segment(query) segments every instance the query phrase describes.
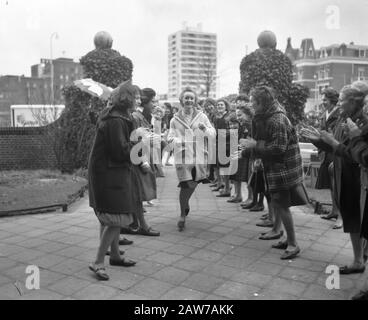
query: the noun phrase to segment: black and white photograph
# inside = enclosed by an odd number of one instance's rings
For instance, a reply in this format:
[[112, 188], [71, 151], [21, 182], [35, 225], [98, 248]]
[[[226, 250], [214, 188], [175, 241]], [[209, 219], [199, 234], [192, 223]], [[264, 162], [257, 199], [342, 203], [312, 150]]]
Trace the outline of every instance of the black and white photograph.
[[193, 315], [197, 318], [215, 316], [240, 318], [240, 302], [262, 300], [368, 300], [368, 45], [368, 0], [90, 0], [0, 0], [0, 300], [111, 300], [130, 301], [126, 317], [165, 318]]

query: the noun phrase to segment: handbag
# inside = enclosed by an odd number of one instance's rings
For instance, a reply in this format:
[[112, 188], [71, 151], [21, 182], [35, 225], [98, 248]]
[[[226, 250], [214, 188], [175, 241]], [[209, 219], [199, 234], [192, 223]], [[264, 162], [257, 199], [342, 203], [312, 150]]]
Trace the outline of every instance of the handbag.
[[136, 173], [138, 181], [140, 193], [141, 193], [142, 201], [150, 201], [157, 198], [157, 188], [156, 179], [155, 175], [152, 170], [145, 170], [139, 166], [134, 166], [136, 169]]

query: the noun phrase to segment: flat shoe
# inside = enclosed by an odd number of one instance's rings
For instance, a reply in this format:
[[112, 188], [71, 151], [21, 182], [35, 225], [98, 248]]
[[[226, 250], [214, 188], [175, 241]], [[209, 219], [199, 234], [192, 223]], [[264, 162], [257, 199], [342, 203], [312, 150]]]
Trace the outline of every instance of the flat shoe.
[[128, 259], [114, 260], [110, 259], [109, 261], [111, 266], [118, 266], [127, 267], [131, 267], [137, 264], [135, 263], [137, 262]]
[[278, 242], [278, 243], [271, 246], [273, 248], [277, 249], [286, 250], [288, 246], [288, 243], [283, 241], [282, 241]]
[[287, 250], [286, 250], [280, 258], [282, 260], [287, 260], [295, 258], [300, 252], [300, 248], [298, 246], [297, 248], [291, 251]]
[[269, 218], [269, 214], [265, 214], [261, 216], [260, 220], [264, 220], [262, 221], [266, 220], [269, 220], [270, 216]]
[[185, 226], [185, 221], [179, 221], [177, 225], [180, 232], [184, 230]]
[[103, 281], [107, 281], [109, 280], [109, 276], [107, 275], [106, 270], [104, 267], [95, 268], [92, 263], [91, 265], [90, 263], [89, 268], [90, 270], [95, 273], [96, 276], [98, 280]]
[[321, 216], [321, 219], [328, 220], [335, 219], [339, 216], [335, 215], [328, 215], [326, 216]]
[[229, 197], [232, 195], [229, 193], [222, 193], [216, 196], [217, 197]]
[[357, 294], [352, 297], [352, 300], [360, 301], [361, 300], [368, 300], [368, 290], [366, 291], [361, 291]]
[[[121, 250], [119, 250], [120, 255], [124, 255], [125, 253], [125, 251]], [[110, 256], [111, 254], [112, 253], [108, 250], [106, 253], [107, 256]]]
[[211, 190], [214, 192], [215, 192], [219, 191], [225, 187], [223, 186], [218, 187]]
[[255, 205], [251, 203], [246, 205], [242, 205], [240, 206], [244, 209], [250, 209]]
[[345, 275], [351, 274], [364, 273], [365, 269], [365, 266], [364, 266], [360, 268], [354, 268], [347, 266], [343, 266], [345, 267], [340, 267], [339, 272], [340, 274]]
[[257, 205], [249, 209], [249, 211], [254, 212], [259, 212], [264, 211], [264, 206], [259, 206]]
[[336, 230], [339, 229], [343, 228], [343, 225], [341, 224], [335, 224], [332, 229]]
[[150, 227], [146, 230], [142, 228], [139, 228], [136, 234], [140, 235], [149, 236], [160, 236], [160, 232], [154, 230]]
[[132, 245], [133, 243], [134, 242], [125, 238], [121, 239], [119, 239], [119, 245]]
[[265, 220], [261, 222], [256, 224], [256, 226], [261, 227], [263, 227], [272, 228], [274, 224], [273, 223], [272, 221]]
[[279, 239], [283, 236], [283, 232], [282, 230], [279, 234], [273, 235], [272, 236], [262, 235], [258, 238], [261, 240], [275, 240]]
[[243, 201], [240, 199], [232, 198], [234, 199], [230, 199], [226, 201], [229, 203], [239, 203]]

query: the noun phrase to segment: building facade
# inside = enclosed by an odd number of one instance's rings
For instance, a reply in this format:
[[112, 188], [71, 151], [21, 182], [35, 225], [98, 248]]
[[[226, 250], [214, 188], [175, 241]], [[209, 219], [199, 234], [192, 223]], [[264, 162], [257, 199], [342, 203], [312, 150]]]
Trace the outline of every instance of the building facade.
[[335, 44], [315, 49], [313, 39], [304, 39], [299, 49], [294, 49], [291, 44], [291, 39], [289, 38], [285, 53], [289, 56], [293, 64], [294, 82], [307, 86], [310, 90], [310, 96], [307, 103], [306, 112], [311, 110], [320, 111], [321, 98], [323, 90], [329, 86], [339, 91], [343, 86], [348, 85], [357, 80], [368, 81], [368, 46], [351, 43], [349, 45], [343, 44]]
[[200, 24], [195, 28], [190, 28], [184, 25], [183, 29], [173, 34], [169, 35], [168, 40], [168, 96], [169, 100], [177, 100], [182, 90], [186, 87], [190, 87], [196, 91], [201, 98], [209, 97], [216, 98], [217, 61], [217, 34], [202, 32], [202, 28]]
[[[11, 114], [10, 107], [13, 105], [42, 105], [51, 104], [51, 61], [46, 59], [41, 59], [40, 64], [31, 66], [31, 77], [8, 75], [0, 77], [0, 126], [10, 126], [11, 122]], [[54, 95], [53, 104], [61, 105], [64, 104], [64, 99], [62, 94], [62, 90], [65, 85], [70, 84], [75, 80], [83, 78], [83, 71], [82, 66], [71, 59], [63, 58], [53, 60], [54, 77], [53, 78]]]

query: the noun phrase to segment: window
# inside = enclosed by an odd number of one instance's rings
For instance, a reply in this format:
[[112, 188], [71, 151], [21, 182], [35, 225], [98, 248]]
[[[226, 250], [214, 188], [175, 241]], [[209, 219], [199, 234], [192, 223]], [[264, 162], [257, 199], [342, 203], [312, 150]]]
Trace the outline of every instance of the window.
[[359, 50], [359, 57], [365, 57], [365, 50]]
[[365, 71], [364, 68], [359, 68], [358, 71], [358, 80], [363, 81], [365, 80], [364, 73], [365, 75]]
[[312, 58], [313, 54], [313, 50], [310, 46], [309, 51], [309, 56], [311, 56]]
[[63, 75], [61, 73], [60, 78], [60, 80], [63, 80]]

